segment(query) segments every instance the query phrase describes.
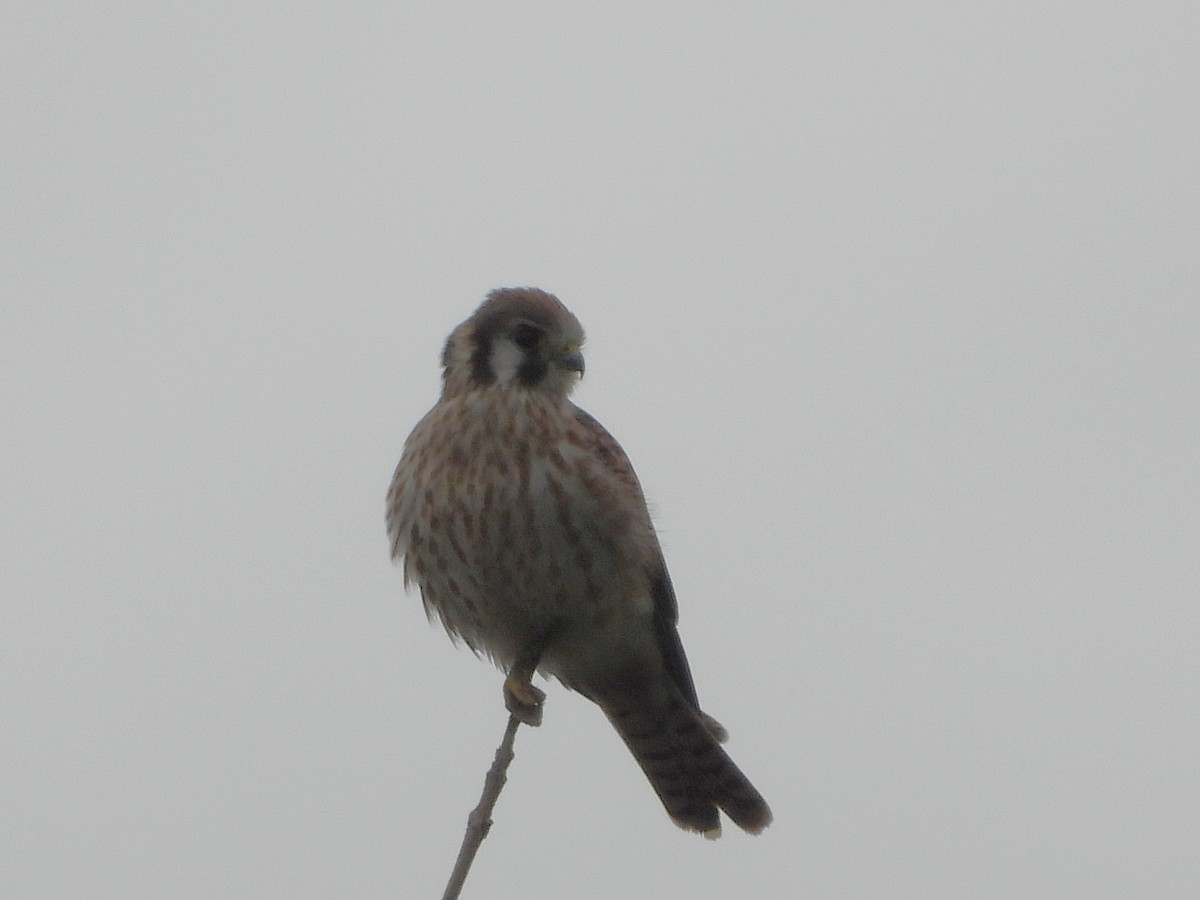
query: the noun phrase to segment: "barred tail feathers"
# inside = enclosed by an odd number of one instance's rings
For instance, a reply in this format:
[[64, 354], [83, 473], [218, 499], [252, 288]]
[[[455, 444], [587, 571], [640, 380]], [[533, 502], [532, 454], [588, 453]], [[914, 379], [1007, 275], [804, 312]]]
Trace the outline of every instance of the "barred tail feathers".
[[764, 799], [717, 742], [725, 732], [714, 720], [692, 707], [670, 682], [642, 683], [639, 689], [601, 698], [600, 705], [634, 756], [674, 822], [681, 828], [715, 839], [721, 832], [719, 809], [747, 833], [758, 834], [772, 822], [772, 814]]

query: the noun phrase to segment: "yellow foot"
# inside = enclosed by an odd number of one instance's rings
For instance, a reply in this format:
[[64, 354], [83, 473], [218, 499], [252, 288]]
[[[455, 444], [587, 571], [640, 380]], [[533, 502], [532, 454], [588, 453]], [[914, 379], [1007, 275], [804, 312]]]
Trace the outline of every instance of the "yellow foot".
[[542, 711], [545, 693], [531, 684], [531, 673], [522, 673], [514, 672], [509, 674], [504, 683], [503, 690], [506, 708], [523, 723], [532, 726], [540, 726], [542, 719]]

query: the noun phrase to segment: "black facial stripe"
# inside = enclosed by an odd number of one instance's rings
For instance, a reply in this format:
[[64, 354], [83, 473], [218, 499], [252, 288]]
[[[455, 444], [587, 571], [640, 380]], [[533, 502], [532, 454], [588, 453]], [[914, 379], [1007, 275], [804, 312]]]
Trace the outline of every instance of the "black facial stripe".
[[541, 382], [546, 376], [548, 369], [548, 363], [535, 351], [525, 352], [522, 363], [517, 372], [517, 379], [523, 385], [532, 387]]
[[490, 356], [493, 341], [498, 331], [498, 323], [496, 319], [483, 318], [477, 323], [473, 336], [473, 346], [471, 358], [472, 379], [481, 384], [490, 384], [496, 382], [496, 373], [491, 369]]

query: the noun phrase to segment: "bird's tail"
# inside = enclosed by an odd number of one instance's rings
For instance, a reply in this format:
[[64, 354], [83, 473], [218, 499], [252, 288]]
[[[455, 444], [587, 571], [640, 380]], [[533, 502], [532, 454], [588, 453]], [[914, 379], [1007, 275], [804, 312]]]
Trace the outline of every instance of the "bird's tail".
[[670, 681], [653, 679], [601, 697], [599, 703], [639, 764], [674, 822], [685, 830], [698, 832], [709, 838], [719, 837], [721, 829], [718, 808], [747, 832], [758, 834], [772, 821], [772, 814], [764, 799], [720, 746], [726, 732], [717, 722], [694, 708]]

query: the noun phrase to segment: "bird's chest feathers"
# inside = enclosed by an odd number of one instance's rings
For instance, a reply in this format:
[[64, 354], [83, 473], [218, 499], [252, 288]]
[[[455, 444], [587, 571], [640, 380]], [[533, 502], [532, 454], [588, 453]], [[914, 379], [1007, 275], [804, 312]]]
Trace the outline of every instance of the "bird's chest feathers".
[[622, 520], [609, 501], [611, 477], [585, 449], [571, 440], [566, 410], [520, 397], [497, 402], [468, 404], [454, 438], [437, 448], [440, 461], [431, 474], [425, 518], [434, 519], [434, 525], [454, 531], [461, 562], [487, 590], [499, 593], [575, 594], [591, 596], [612, 591], [625, 561], [620, 558]]
[[395, 525], [406, 569], [420, 585], [428, 608], [435, 609], [449, 629], [502, 660], [511, 660], [530, 635], [549, 630], [569, 642], [606, 633], [631, 616], [649, 616], [651, 600], [644, 581], [658, 550], [647, 518], [625, 501], [620, 480], [575, 428], [573, 407], [528, 404], [492, 397], [490, 403], [464, 402], [444, 408], [419, 428], [398, 478]]

